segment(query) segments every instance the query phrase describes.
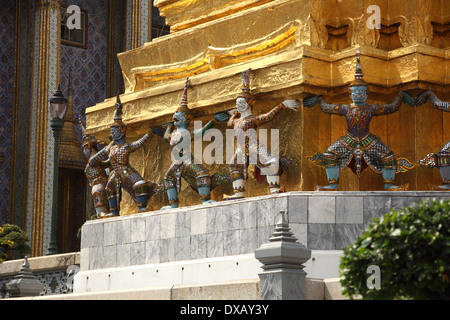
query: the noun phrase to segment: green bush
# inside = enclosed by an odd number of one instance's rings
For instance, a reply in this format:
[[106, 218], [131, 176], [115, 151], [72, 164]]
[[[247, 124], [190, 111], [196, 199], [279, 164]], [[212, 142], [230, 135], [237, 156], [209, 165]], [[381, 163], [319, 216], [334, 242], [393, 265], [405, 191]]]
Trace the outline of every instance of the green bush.
[[20, 254], [24, 255], [30, 253], [31, 250], [27, 243], [29, 239], [26, 233], [19, 227], [15, 225], [10, 224], [6, 224], [0, 228], [0, 263], [7, 259], [8, 253], [12, 250], [17, 250]]
[[[344, 254], [340, 262], [342, 292], [351, 298], [360, 297], [367, 299], [450, 299], [450, 201], [442, 201], [428, 200], [397, 211], [393, 210], [379, 219], [374, 218], [363, 235], [353, 244], [344, 249]], [[378, 266], [380, 271], [379, 288], [370, 288], [366, 282], [372, 275], [367, 270], [371, 266]]]

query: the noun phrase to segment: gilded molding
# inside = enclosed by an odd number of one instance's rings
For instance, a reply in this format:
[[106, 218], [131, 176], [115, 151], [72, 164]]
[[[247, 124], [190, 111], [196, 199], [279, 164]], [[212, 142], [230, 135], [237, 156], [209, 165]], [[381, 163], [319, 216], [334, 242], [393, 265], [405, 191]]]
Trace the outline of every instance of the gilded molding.
[[213, 1], [195, 0], [155, 0], [154, 5], [160, 9], [161, 15], [166, 18], [166, 24], [171, 26], [171, 31], [174, 32], [183, 30], [228, 16], [238, 13], [251, 8], [259, 6], [273, 1], [275, 0], [217, 0]]
[[297, 30], [297, 26], [292, 26], [285, 32], [286, 26], [285, 26], [262, 39], [258, 39], [250, 43], [238, 44], [234, 47], [230, 48], [217, 48], [210, 46], [199, 57], [195, 57], [191, 60], [174, 64], [180, 66], [171, 67], [166, 65], [147, 68], [143, 67], [132, 69], [131, 73], [134, 74], [136, 86], [132, 91], [142, 90], [158, 84], [159, 82], [184, 78], [234, 64], [247, 62], [285, 49], [291, 44], [295, 42], [295, 34]]
[[[348, 92], [347, 86], [352, 80], [355, 49], [360, 48], [362, 62], [365, 66], [365, 79], [369, 84], [370, 92], [386, 95], [410, 88], [410, 86], [425, 88], [432, 86], [439, 91], [445, 90], [450, 78], [447, 74], [449, 68], [440, 68], [431, 73], [421, 66], [428, 65], [445, 65], [449, 63], [447, 50], [421, 45], [415, 45], [391, 51], [355, 46], [339, 52], [304, 45], [298, 48], [259, 58], [244, 64], [231, 65], [219, 69], [200, 72], [190, 78], [195, 89], [190, 100], [190, 107], [200, 110], [213, 109], [219, 112], [231, 107], [240, 89], [237, 73], [250, 66], [255, 71], [255, 86], [257, 94], [263, 95], [265, 99], [281, 98], [286, 87], [291, 96], [301, 98], [305, 91], [316, 94], [340, 95]], [[166, 82], [144, 90], [127, 93], [121, 97], [124, 108], [124, 122], [135, 127], [154, 125], [167, 120], [179, 102], [179, 91], [183, 86], [181, 77], [177, 82]], [[100, 135], [102, 140], [107, 141], [109, 120], [114, 108], [114, 100], [110, 99], [86, 110], [87, 116], [87, 132], [95, 136]], [[153, 77], [165, 75], [167, 80], [171, 75], [176, 80], [174, 74], [167, 74], [171, 70], [180, 71], [179, 76], [199, 71], [180, 68], [154, 72]], [[411, 67], [402, 74], [395, 71], [405, 64]], [[206, 68], [206, 60], [201, 60], [201, 67]], [[380, 70], [388, 71], [380, 74]], [[211, 96], [211, 91], [216, 94]]]

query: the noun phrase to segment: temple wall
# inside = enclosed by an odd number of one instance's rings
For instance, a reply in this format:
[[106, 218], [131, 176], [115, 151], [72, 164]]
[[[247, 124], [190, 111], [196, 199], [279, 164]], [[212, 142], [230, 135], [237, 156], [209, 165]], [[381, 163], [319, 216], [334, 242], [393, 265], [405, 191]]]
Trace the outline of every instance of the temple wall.
[[15, 5], [13, 1], [3, 0], [0, 3], [2, 9], [0, 12], [0, 138], [1, 142], [0, 147], [0, 151], [4, 156], [3, 162], [0, 166], [0, 226], [9, 221], [10, 187], [12, 173], [13, 159], [12, 154], [13, 147], [12, 143], [13, 137], [13, 118], [14, 114], [13, 110], [14, 98], [14, 70], [15, 62], [14, 55], [9, 54], [15, 50], [15, 41], [13, 37], [8, 36], [15, 33], [15, 24], [16, 16]]
[[75, 115], [81, 115], [84, 122], [86, 108], [103, 101], [108, 97], [107, 92], [107, 77], [108, 29], [107, 25], [108, 21], [108, 1], [96, 1], [96, 6], [91, 6], [90, 1], [82, 0], [71, 0], [62, 2], [68, 5], [77, 5], [82, 9], [88, 9], [88, 43], [87, 48], [81, 48], [64, 44], [61, 45], [61, 86], [66, 97], [68, 96], [67, 90], [68, 84], [69, 71], [72, 67], [72, 85], [74, 89], [73, 105]]

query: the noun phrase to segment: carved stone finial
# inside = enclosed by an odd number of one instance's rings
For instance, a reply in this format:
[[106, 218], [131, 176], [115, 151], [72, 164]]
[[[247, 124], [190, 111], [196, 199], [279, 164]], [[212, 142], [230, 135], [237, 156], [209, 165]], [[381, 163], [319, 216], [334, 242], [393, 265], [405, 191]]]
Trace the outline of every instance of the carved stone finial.
[[302, 244], [298, 242], [291, 231], [285, 216], [285, 211], [281, 211], [280, 216], [273, 233], [268, 242], [264, 244], [259, 248], [255, 250], [255, 258], [259, 260], [262, 264], [263, 272], [259, 274], [261, 285], [261, 295], [264, 300], [303, 300], [305, 295], [305, 282], [306, 272], [302, 270], [305, 262], [309, 260], [311, 256], [311, 250], [307, 248]]
[[18, 274], [11, 281], [6, 284], [6, 291], [9, 293], [10, 297], [16, 297], [37, 296], [44, 289], [44, 285], [34, 276], [30, 268], [28, 260], [29, 256], [25, 256], [24, 261], [20, 269]]

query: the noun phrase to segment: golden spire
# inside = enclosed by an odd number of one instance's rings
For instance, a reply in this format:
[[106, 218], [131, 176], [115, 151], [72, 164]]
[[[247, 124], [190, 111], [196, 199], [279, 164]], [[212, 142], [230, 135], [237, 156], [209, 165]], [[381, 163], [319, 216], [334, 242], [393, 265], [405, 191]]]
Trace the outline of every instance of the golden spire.
[[64, 118], [64, 126], [61, 135], [59, 145], [59, 167], [71, 169], [84, 170], [86, 165], [86, 159], [82, 152], [81, 144], [77, 135], [75, 125], [75, 119], [73, 109], [73, 99], [72, 76], [72, 68], [69, 69], [68, 88], [68, 102], [66, 114]]

